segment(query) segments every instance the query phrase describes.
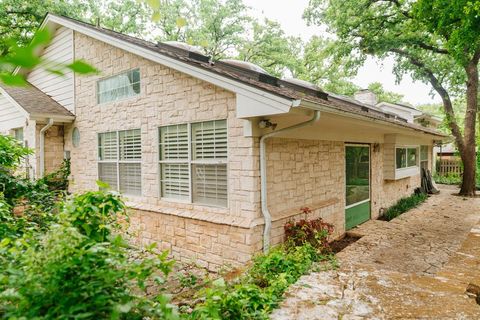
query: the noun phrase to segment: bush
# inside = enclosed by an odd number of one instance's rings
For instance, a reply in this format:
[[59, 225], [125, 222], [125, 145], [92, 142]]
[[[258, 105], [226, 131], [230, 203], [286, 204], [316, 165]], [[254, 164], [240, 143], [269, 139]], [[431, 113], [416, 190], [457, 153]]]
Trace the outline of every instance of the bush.
[[[320, 250], [325, 252], [329, 252], [328, 238], [334, 230], [333, 225], [325, 222], [320, 218], [309, 220], [303, 219], [297, 222], [293, 221], [288, 221], [284, 227], [285, 235], [285, 240], [288, 245], [301, 246], [307, 243]], [[302, 213], [307, 215], [311, 213], [310, 208], [302, 208]]]
[[428, 195], [423, 193], [417, 193], [405, 198], [402, 198], [396, 203], [385, 211], [384, 216], [387, 221], [389, 221], [402, 214], [417, 206], [425, 201], [428, 197]]
[[435, 174], [434, 179], [435, 182], [440, 184], [453, 185], [460, 185], [462, 181], [462, 176], [456, 173], [448, 173], [445, 175], [441, 175]]
[[[161, 284], [170, 272], [173, 262], [167, 260], [167, 251], [159, 255], [152, 254], [153, 247], [149, 247], [148, 258], [145, 253], [134, 259], [130, 258], [132, 251], [119, 235], [114, 236], [112, 232], [117, 228], [117, 220], [111, 217], [121, 217], [124, 212], [124, 204], [116, 194], [97, 192], [90, 192], [70, 199], [66, 205], [62, 207], [58, 224], [50, 225], [45, 232], [40, 232], [36, 229], [25, 228], [19, 238], [3, 238], [0, 244], [0, 318], [25, 319], [143, 319], [147, 317], [154, 319], [173, 319], [177, 318], [174, 308], [169, 305], [166, 296], [160, 295], [153, 299], [146, 298], [145, 283], [155, 281]], [[0, 214], [16, 225], [25, 218], [9, 215], [10, 210], [2, 210], [0, 204]], [[157, 270], [161, 271], [160, 275], [156, 274]]]
[[[241, 278], [232, 283], [226, 284], [222, 278], [213, 282], [211, 286], [205, 289], [202, 293], [203, 302], [195, 306], [193, 312], [189, 315], [183, 315], [188, 319], [268, 319], [268, 314], [277, 307], [282, 298], [283, 294], [287, 288], [309, 270], [314, 262], [322, 260], [331, 259], [332, 255], [326, 254], [329, 250], [326, 241], [327, 237], [333, 231], [333, 226], [325, 223], [318, 219], [308, 221], [304, 220], [297, 223], [289, 222], [284, 229], [289, 232], [286, 244], [272, 249], [269, 253], [260, 255], [255, 258], [252, 265]], [[305, 208], [304, 213], [311, 212]]]

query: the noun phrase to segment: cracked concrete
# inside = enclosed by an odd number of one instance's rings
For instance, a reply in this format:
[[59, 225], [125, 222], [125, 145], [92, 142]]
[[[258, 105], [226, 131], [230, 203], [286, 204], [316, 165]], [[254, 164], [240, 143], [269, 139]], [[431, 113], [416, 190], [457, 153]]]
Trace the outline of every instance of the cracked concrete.
[[285, 299], [280, 308], [270, 315], [272, 319], [468, 319], [480, 319], [480, 306], [465, 291], [469, 284], [480, 285], [480, 199], [467, 199], [451, 195], [457, 190], [441, 185], [441, 194], [430, 197], [425, 203], [390, 222], [378, 221], [370, 221], [351, 231], [362, 238], [337, 254], [340, 265], [338, 271], [316, 272], [304, 276], [286, 292]]

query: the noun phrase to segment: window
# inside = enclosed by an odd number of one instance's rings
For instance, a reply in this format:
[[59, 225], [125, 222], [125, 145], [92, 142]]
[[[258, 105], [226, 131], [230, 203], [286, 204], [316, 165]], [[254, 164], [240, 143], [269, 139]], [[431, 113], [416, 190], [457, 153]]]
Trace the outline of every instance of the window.
[[102, 133], [98, 134], [98, 144], [99, 180], [108, 183], [112, 189], [116, 190], [129, 195], [141, 195], [141, 138], [140, 129]]
[[417, 166], [417, 159], [418, 149], [416, 148], [407, 147], [403, 148], [404, 147], [400, 148], [396, 148], [396, 169], [399, 169], [413, 167]]
[[78, 128], [76, 126], [72, 131], [72, 144], [74, 147], [78, 147], [80, 142], [80, 133]]
[[108, 78], [102, 79], [97, 82], [97, 101], [99, 104], [108, 102], [112, 102], [120, 100], [140, 94], [140, 73], [139, 69], [134, 69]]
[[429, 150], [428, 146], [424, 145], [423, 144], [420, 148], [420, 167], [424, 169], [428, 169], [428, 152], [429, 154], [428, 148]]
[[226, 120], [218, 120], [198, 123], [167, 126], [159, 128], [159, 141], [161, 196], [165, 198], [179, 199], [197, 203], [227, 207], [227, 125]]
[[13, 132], [13, 137], [21, 143], [23, 144], [24, 140], [24, 133], [23, 128], [17, 128], [12, 130]]

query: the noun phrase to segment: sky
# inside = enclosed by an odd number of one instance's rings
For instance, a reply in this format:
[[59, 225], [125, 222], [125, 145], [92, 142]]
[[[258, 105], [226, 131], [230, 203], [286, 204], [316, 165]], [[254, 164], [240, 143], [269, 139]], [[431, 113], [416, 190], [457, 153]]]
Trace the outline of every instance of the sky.
[[[359, 71], [357, 77], [352, 81], [356, 84], [364, 88], [371, 82], [378, 82], [382, 83], [385, 89], [403, 94], [405, 101], [415, 105], [437, 102], [441, 102], [437, 94], [432, 98], [431, 91], [431, 86], [418, 82], [414, 82], [409, 76], [405, 76], [399, 84], [396, 83], [395, 77], [392, 71], [393, 65], [393, 60], [381, 61], [371, 58], [370, 57]], [[325, 33], [325, 29], [317, 26], [307, 26], [307, 22], [302, 19], [303, 10], [307, 7], [309, 0], [244, 0], [244, 3], [251, 8], [253, 15], [257, 17], [266, 17], [278, 21], [282, 26], [286, 34], [294, 36], [301, 36], [306, 42], [312, 35]]]

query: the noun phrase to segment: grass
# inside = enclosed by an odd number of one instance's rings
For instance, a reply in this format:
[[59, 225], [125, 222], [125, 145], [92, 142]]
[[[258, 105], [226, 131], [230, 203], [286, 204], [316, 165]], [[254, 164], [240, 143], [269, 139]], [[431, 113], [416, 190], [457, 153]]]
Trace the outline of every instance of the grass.
[[416, 207], [425, 201], [429, 196], [425, 194], [422, 193], [418, 194], [414, 194], [408, 197], [402, 198], [396, 203], [385, 211], [384, 218], [389, 221], [410, 210], [411, 209]]

